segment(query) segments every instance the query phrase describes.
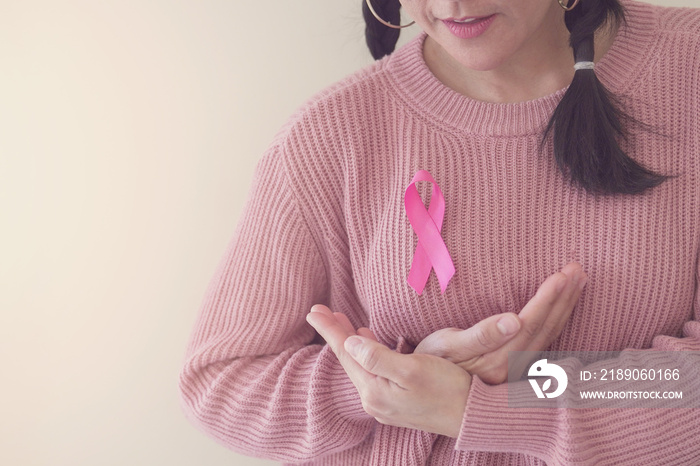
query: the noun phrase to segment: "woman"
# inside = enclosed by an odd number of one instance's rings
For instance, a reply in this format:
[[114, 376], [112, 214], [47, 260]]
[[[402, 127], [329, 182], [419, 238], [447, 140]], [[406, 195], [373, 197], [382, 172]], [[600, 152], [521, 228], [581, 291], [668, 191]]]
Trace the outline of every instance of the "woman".
[[[698, 464], [699, 410], [513, 409], [508, 406], [505, 363], [508, 350], [616, 351], [625, 349], [700, 351], [700, 293], [698, 289], [700, 236], [700, 134], [696, 112], [700, 101], [700, 12], [618, 0], [537, 0], [477, 2], [438, 0], [405, 0], [400, 3], [424, 33], [392, 54], [397, 33], [367, 14], [369, 46], [378, 61], [313, 98], [282, 129], [259, 164], [248, 203], [232, 243], [212, 283], [194, 332], [180, 384], [186, 412], [197, 425], [234, 450], [287, 462], [332, 465], [395, 464]], [[371, 4], [382, 21], [397, 24], [399, 3], [375, 1]]]

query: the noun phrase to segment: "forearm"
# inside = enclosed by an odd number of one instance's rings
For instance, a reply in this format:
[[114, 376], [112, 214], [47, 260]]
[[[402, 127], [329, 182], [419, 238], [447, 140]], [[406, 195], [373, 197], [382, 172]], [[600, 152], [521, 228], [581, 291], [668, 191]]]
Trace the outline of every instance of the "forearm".
[[[510, 386], [506, 384], [491, 386], [474, 377], [461, 430], [456, 449], [522, 453], [538, 457], [550, 464], [566, 464], [592, 462], [599, 464], [693, 464], [700, 460], [700, 448], [696, 440], [700, 437], [700, 408], [696, 401], [686, 402], [682, 408], [647, 408], [637, 409], [629, 408], [615, 409], [612, 403], [610, 408], [528, 408], [514, 407], [513, 401], [520, 399], [532, 400], [533, 392], [525, 381]], [[684, 338], [657, 337], [652, 348], [646, 351], [622, 352], [618, 363], [633, 359], [638, 362], [646, 356], [655, 360], [684, 361], [684, 387], [691, 390], [697, 401], [697, 393], [700, 389], [697, 371], [692, 367], [700, 348], [700, 322], [690, 321], [684, 327]], [[692, 352], [694, 359], [685, 358], [680, 352]], [[594, 367], [604, 367], [604, 362], [597, 362]], [[671, 351], [679, 352], [677, 359]], [[580, 365], [572, 368], [577, 371], [581, 369]]]
[[239, 452], [280, 461], [300, 462], [353, 447], [366, 437], [375, 421], [363, 411], [357, 391], [329, 348], [318, 345], [310, 345], [295, 350], [291, 349], [276, 355], [247, 357], [200, 366], [191, 358], [182, 373], [180, 384], [184, 408], [191, 420], [200, 428], [228, 447]]

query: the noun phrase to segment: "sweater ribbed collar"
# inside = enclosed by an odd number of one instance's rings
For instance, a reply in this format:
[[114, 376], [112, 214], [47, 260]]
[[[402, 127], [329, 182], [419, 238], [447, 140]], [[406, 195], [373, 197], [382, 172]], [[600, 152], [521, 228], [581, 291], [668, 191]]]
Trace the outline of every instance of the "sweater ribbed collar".
[[[553, 111], [565, 92], [566, 87], [550, 95], [526, 102], [510, 103], [492, 103], [475, 100], [461, 94], [444, 85], [429, 69], [423, 57], [423, 46], [427, 34], [423, 32], [389, 57], [386, 66], [387, 74], [398, 97], [431, 121], [443, 123], [460, 131], [488, 136], [517, 136], [542, 133]], [[619, 96], [629, 95], [642, 76], [641, 69], [644, 58], [648, 59], [651, 46], [658, 29], [653, 5], [632, 1], [623, 1], [626, 12], [626, 23], [621, 25], [611, 47], [596, 65], [596, 72], [599, 78], [612, 93]]]

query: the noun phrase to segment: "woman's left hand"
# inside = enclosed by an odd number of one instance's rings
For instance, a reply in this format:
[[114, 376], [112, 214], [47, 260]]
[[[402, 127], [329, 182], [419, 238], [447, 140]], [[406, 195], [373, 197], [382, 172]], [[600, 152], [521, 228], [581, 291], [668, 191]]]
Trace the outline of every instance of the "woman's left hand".
[[308, 315], [307, 320], [326, 341], [334, 352], [359, 392], [364, 410], [382, 424], [412, 428], [456, 438], [459, 434], [472, 376], [457, 365], [439, 357], [425, 354], [400, 354], [379, 343], [368, 329], [355, 330], [344, 315], [331, 312], [326, 306], [316, 305]]

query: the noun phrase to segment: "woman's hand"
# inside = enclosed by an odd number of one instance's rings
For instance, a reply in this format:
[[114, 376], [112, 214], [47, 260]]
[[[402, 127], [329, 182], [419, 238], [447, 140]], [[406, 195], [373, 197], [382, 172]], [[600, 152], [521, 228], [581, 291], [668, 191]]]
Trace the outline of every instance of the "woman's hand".
[[452, 437], [458, 437], [471, 381], [470, 375], [460, 367], [445, 359], [427, 354], [400, 354], [377, 342], [370, 330], [362, 328], [356, 332], [346, 317], [339, 313], [332, 313], [326, 306], [316, 305], [307, 316], [307, 320], [329, 344], [359, 392], [365, 411], [383, 424], [417, 429]]
[[[471, 374], [478, 375], [485, 383], [500, 384], [508, 379], [508, 351], [541, 351], [547, 348], [560, 334], [580, 296], [587, 279], [579, 264], [569, 263], [559, 272], [552, 275], [545, 280], [534, 296], [518, 314], [508, 313], [492, 316], [465, 330], [450, 328], [438, 330], [427, 337], [418, 344], [414, 353], [432, 355], [444, 358], [458, 365]], [[521, 369], [511, 367], [512, 371], [524, 370], [524, 365]]]

